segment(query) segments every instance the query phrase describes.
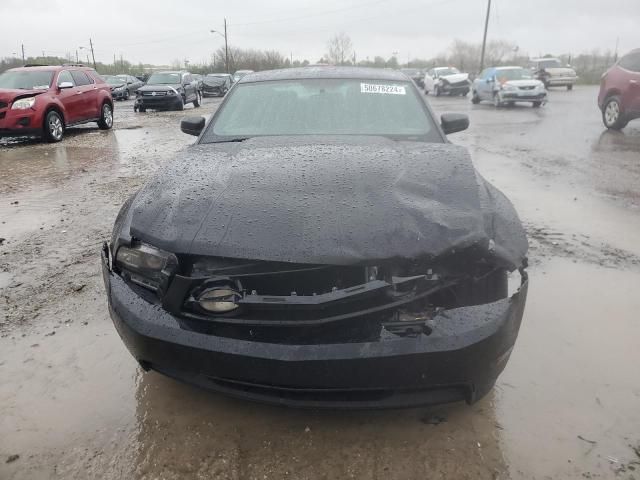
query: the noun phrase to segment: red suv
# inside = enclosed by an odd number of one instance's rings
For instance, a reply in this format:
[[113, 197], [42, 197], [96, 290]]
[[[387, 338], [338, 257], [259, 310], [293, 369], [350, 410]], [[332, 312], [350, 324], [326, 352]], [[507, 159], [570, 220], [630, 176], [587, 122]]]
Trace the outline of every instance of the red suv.
[[0, 137], [29, 136], [35, 135], [44, 137], [48, 142], [57, 142], [62, 140], [66, 127], [89, 122], [97, 122], [100, 129], [111, 129], [113, 122], [113, 103], [110, 88], [93, 69], [81, 66], [64, 65], [62, 66], [28, 66], [12, 69], [0, 74]]
[[602, 118], [606, 128], [619, 130], [625, 127], [629, 121], [640, 117], [640, 49], [635, 49], [624, 56], [610, 69], [603, 75], [598, 98], [598, 104], [602, 112]]

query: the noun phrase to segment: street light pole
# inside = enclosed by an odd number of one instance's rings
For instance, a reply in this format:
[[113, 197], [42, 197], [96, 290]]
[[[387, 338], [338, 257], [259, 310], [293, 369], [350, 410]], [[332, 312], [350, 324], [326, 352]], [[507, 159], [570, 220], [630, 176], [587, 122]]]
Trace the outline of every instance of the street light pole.
[[210, 30], [211, 33], [216, 33], [224, 37], [225, 43], [225, 64], [226, 74], [230, 73], [229, 70], [228, 44], [227, 28], [227, 25], [226, 16], [224, 19], [224, 34], [223, 34], [216, 30]]
[[480, 63], [480, 71], [481, 73], [484, 68], [484, 64], [486, 44], [487, 32], [491, 6], [491, 0], [488, 0], [484, 31]]
[[225, 49], [225, 57], [226, 73], [229, 74], [229, 70], [228, 51], [228, 44], [227, 29], [227, 25], [226, 16], [224, 19], [224, 29]]

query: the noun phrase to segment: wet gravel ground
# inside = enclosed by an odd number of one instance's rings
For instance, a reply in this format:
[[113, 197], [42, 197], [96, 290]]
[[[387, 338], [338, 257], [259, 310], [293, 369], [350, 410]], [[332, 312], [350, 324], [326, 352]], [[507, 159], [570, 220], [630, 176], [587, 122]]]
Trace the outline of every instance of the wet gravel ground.
[[497, 110], [488, 104], [473, 106], [463, 98], [429, 98], [436, 112], [456, 111], [469, 113], [472, 127], [450, 139], [469, 148], [479, 171], [512, 199], [527, 227], [531, 245], [530, 290], [522, 328], [511, 360], [493, 392], [477, 404], [400, 411], [344, 413], [293, 411], [232, 400], [141, 371], [120, 342], [108, 316], [99, 265], [99, 249], [122, 202], [174, 153], [194, 141], [179, 131], [179, 120], [190, 113], [211, 114], [220, 102], [210, 98], [195, 111], [134, 114], [131, 102], [117, 102], [114, 131], [102, 132], [91, 126], [73, 129], [61, 144], [0, 140], [0, 471], [1, 479], [96, 478], [119, 479], [254, 479], [386, 478], [524, 479], [607, 478], [640, 479], [640, 294], [640, 122], [632, 122], [623, 133], [604, 132], [595, 103], [597, 88], [580, 87], [571, 92], [552, 90], [549, 104], [538, 110], [525, 105]]

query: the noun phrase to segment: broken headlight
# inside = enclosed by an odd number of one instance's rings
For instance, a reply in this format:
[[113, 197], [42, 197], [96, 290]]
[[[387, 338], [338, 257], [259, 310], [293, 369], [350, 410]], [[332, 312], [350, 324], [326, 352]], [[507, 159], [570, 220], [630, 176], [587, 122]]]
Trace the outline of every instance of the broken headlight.
[[129, 247], [123, 246], [119, 248], [116, 255], [115, 264], [117, 268], [125, 279], [143, 287], [158, 292], [165, 291], [170, 278], [176, 272], [178, 265], [178, 261], [175, 255], [161, 250], [146, 244], [141, 243], [134, 244]]

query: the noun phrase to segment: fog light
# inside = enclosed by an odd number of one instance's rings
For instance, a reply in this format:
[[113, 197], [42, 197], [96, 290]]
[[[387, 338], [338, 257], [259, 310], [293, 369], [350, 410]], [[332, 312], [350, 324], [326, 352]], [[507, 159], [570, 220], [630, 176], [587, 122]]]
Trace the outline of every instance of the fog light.
[[199, 304], [204, 310], [215, 313], [224, 313], [232, 311], [238, 308], [237, 302], [241, 297], [240, 293], [228, 287], [221, 287], [205, 290], [198, 298]]

